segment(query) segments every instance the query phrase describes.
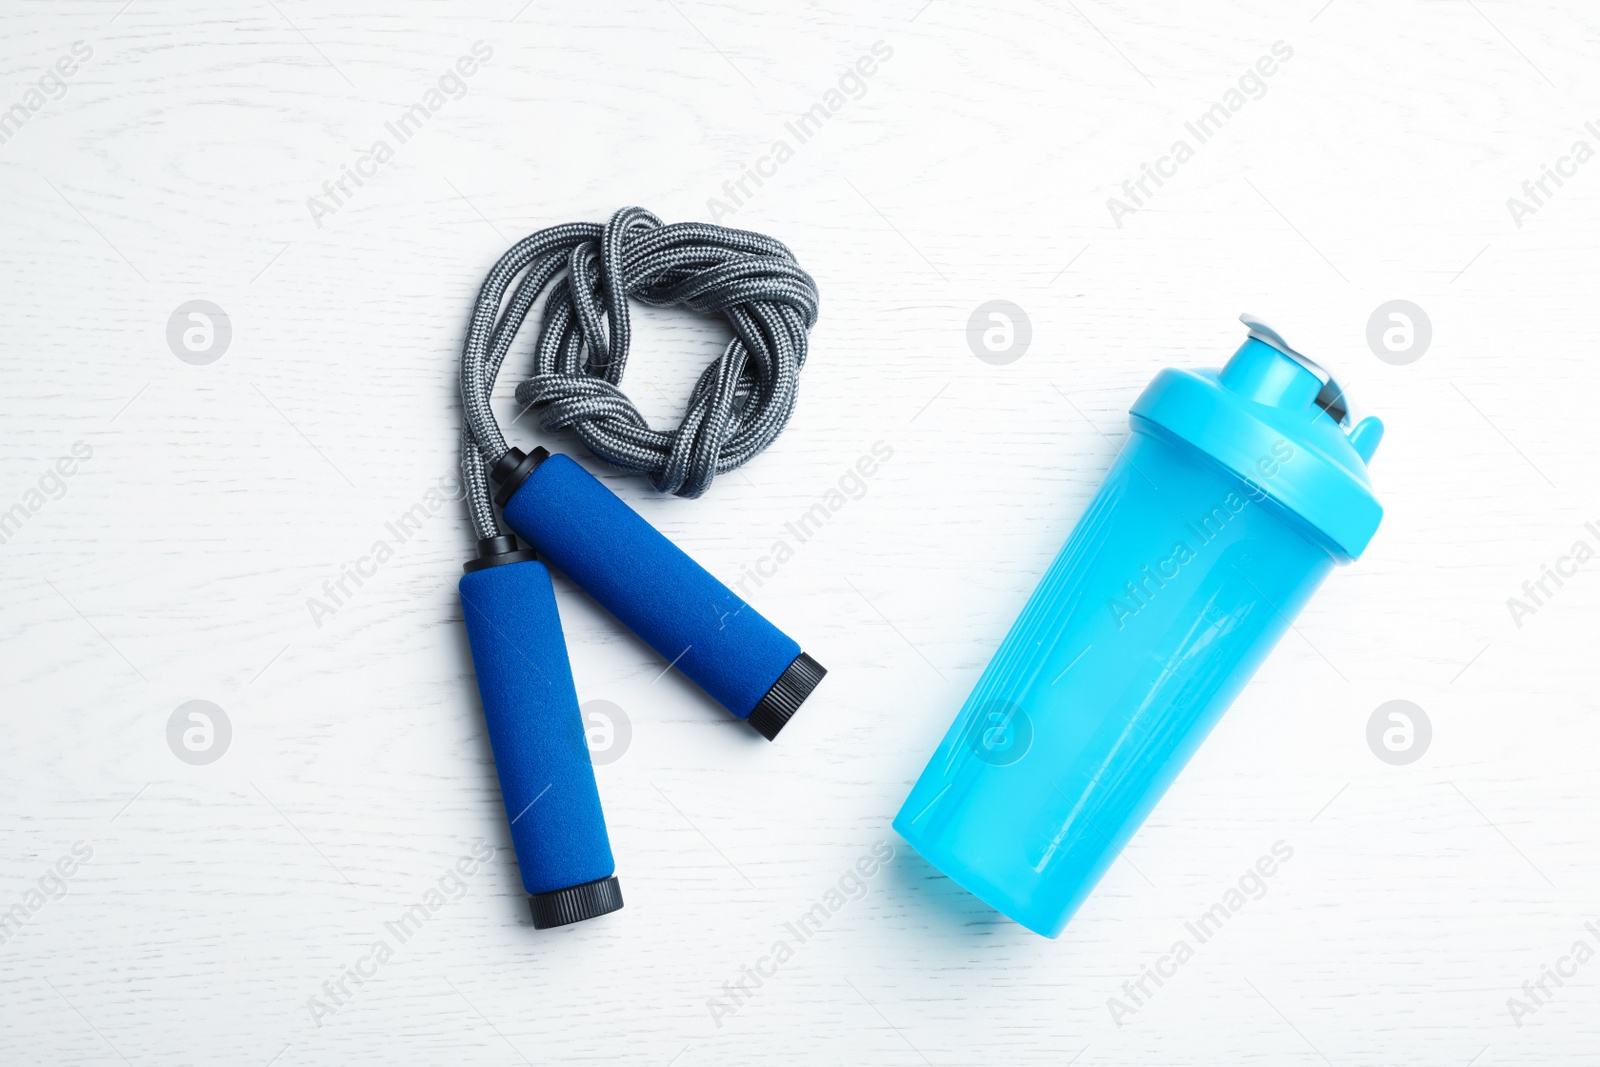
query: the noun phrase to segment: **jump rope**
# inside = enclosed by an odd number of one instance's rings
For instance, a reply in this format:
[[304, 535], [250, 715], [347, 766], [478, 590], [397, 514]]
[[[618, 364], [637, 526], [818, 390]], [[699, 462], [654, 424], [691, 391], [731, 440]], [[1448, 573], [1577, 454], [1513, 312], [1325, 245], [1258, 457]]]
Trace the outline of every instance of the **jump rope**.
[[[548, 289], [534, 352], [534, 374], [515, 390], [547, 434], [569, 429], [602, 463], [646, 476], [658, 491], [691, 499], [771, 445], [790, 419], [818, 308], [817, 286], [784, 244], [759, 234], [700, 223], [667, 224], [641, 207], [618, 210], [606, 224], [572, 223], [543, 229], [517, 242], [488, 273], [479, 293], [463, 349], [461, 465], [478, 555], [466, 564], [459, 588], [480, 693], [518, 863], [537, 928], [563, 925], [615, 911], [623, 905], [547, 564], [560, 571], [726, 709], [772, 741], [827, 672], [800, 646], [685, 554], [571, 458], [537, 447], [529, 453], [508, 444], [489, 404], [495, 380], [530, 311]], [[659, 307], [683, 307], [727, 320], [735, 337], [698, 378], [679, 428], [653, 430], [620, 388], [631, 341], [628, 300]]]

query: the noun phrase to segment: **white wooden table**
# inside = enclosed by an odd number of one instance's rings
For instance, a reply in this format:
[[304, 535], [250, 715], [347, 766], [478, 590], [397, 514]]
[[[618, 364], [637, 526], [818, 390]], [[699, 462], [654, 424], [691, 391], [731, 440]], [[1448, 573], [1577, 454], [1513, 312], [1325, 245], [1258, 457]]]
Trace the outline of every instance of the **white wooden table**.
[[[679, 1064], [1592, 1064], [1600, 1032], [1600, 939], [1600, 719], [1595, 676], [1600, 560], [1562, 563], [1578, 541], [1599, 549], [1595, 251], [1600, 219], [1600, 150], [1600, 15], [1578, 2], [923, 3], [772, 5], [684, 0], [564, 4], [30, 2], [9, 5], [0, 52], [1, 289], [0, 672], [8, 741], [0, 750], [0, 1060], [8, 1064]], [[580, 696], [624, 709], [632, 743], [597, 772], [628, 907], [607, 919], [542, 933], [528, 924], [454, 594], [471, 535], [456, 504], [397, 539], [388, 528], [453, 470], [456, 359], [472, 292], [501, 249], [527, 231], [634, 203], [672, 220], [712, 218], [779, 236], [819, 281], [824, 301], [795, 419], [775, 447], [697, 501], [655, 498], [640, 479], [592, 470], [724, 581], [735, 581], [877, 444], [891, 458], [750, 597], [832, 671], [776, 745], [760, 742], [563, 580], [557, 590]], [[1247, 309], [1338, 370], [1353, 397], [1390, 426], [1373, 471], [1388, 517], [1365, 559], [1333, 576], [1058, 942], [1024, 932], [940, 876], [888, 828], [901, 799], [1127, 435], [1125, 408], [1161, 366], [1217, 366], [1240, 341]], [[627, 387], [657, 425], [671, 425], [724, 327], [642, 309]], [[875, 846], [895, 857], [733, 1012], [727, 989]], [[1279, 841], [1293, 858], [1158, 987], [1142, 976]], [[1368, 719], [1387, 700], [1413, 701], [1432, 725], [1422, 758], [1393, 766], [1368, 748]], [[967, 319], [991, 299], [1017, 304], [1032, 327], [1022, 358], [996, 365], [968, 347]], [[1424, 310], [1432, 342], [1412, 363], [1383, 360], [1367, 345], [1368, 318], [1393, 299]], [[168, 722], [194, 699], [219, 707], [209, 764], [178, 759]], [[332, 614], [313, 619], [307, 601], [385, 538], [394, 555]], [[403, 943], [385, 926], [440, 887], [443, 904]], [[1559, 564], [1531, 614], [1507, 605]]]

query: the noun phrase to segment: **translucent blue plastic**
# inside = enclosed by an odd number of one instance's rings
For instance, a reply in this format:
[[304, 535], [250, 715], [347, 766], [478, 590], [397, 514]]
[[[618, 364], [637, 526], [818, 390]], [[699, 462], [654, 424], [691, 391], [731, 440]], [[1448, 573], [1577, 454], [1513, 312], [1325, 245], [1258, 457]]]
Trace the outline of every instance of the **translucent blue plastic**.
[[[1221, 377], [1205, 372], [1178, 386], [1183, 416], [1169, 419], [1182, 433], [1248, 441], [1227, 464], [1139, 412], [1166, 418], [1159, 403], [1173, 384], [1159, 379], [1135, 408], [1132, 437], [1081, 520], [1015, 622], [897, 816], [893, 826], [929, 861], [996, 909], [1037, 933], [1056, 937], [1333, 566], [1364, 546], [1372, 530], [1348, 524], [1360, 501], [1338, 511], [1342, 545], [1276, 498], [1311, 500], [1334, 490], [1368, 494], [1364, 461], [1340, 424], [1310, 403], [1321, 382], [1285, 355], [1251, 340]], [[1182, 419], [1212, 401], [1217, 406], [1191, 425]], [[1181, 392], [1192, 386], [1209, 397], [1203, 403]], [[1356, 442], [1382, 434], [1375, 420]], [[1251, 379], [1243, 370], [1278, 371]], [[1371, 529], [1381, 514], [1372, 500]]]

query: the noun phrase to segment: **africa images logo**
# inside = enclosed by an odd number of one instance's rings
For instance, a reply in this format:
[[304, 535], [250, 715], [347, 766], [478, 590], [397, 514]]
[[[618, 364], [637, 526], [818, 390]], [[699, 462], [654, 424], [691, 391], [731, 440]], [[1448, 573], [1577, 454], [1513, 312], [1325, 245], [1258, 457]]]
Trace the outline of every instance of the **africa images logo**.
[[[1125, 582], [1119, 594], [1109, 599], [1107, 605], [1119, 631], [1124, 628], [1128, 620], [1149, 605], [1168, 582], [1176, 579], [1184, 566], [1196, 559], [1205, 547], [1221, 536], [1230, 520], [1245, 511], [1250, 504], [1262, 502], [1268, 498], [1266, 490], [1254, 481], [1245, 480], [1240, 489], [1228, 491], [1220, 502], [1195, 519], [1185, 523], [1184, 530], [1192, 537], [1175, 541], [1168, 554], [1153, 564], [1145, 564], [1137, 575]], [[1284, 464], [1293, 459], [1296, 449], [1286, 440], [1280, 440], [1272, 446], [1270, 455], [1262, 456], [1255, 465], [1255, 470], [1264, 480], [1276, 477]]]

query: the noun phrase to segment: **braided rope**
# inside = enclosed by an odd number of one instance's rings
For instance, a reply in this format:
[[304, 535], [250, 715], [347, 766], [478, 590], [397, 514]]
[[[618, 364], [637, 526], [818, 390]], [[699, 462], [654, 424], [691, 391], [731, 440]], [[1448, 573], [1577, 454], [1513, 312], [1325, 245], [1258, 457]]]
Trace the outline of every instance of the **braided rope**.
[[[480, 292], [463, 352], [462, 389], [466, 418], [462, 460], [472, 516], [481, 538], [498, 534], [483, 466], [502, 456], [508, 447], [487, 402], [501, 363], [537, 298], [550, 287], [535, 348], [535, 374], [518, 387], [515, 397], [534, 411], [544, 432], [571, 429], [599, 459], [618, 469], [646, 474], [658, 491], [691, 498], [704, 494], [715, 476], [741, 466], [773, 443], [790, 418], [818, 309], [817, 286], [784, 244], [763, 235], [700, 223], [666, 224], [642, 207], [620, 209], [604, 226], [580, 223], [546, 228], [516, 243], [491, 270]], [[628, 299], [659, 307], [682, 306], [727, 320], [736, 336], [698, 378], [680, 426], [668, 431], [653, 430], [620, 388], [631, 339]], [[509, 301], [504, 295], [517, 275], [523, 275]]]

